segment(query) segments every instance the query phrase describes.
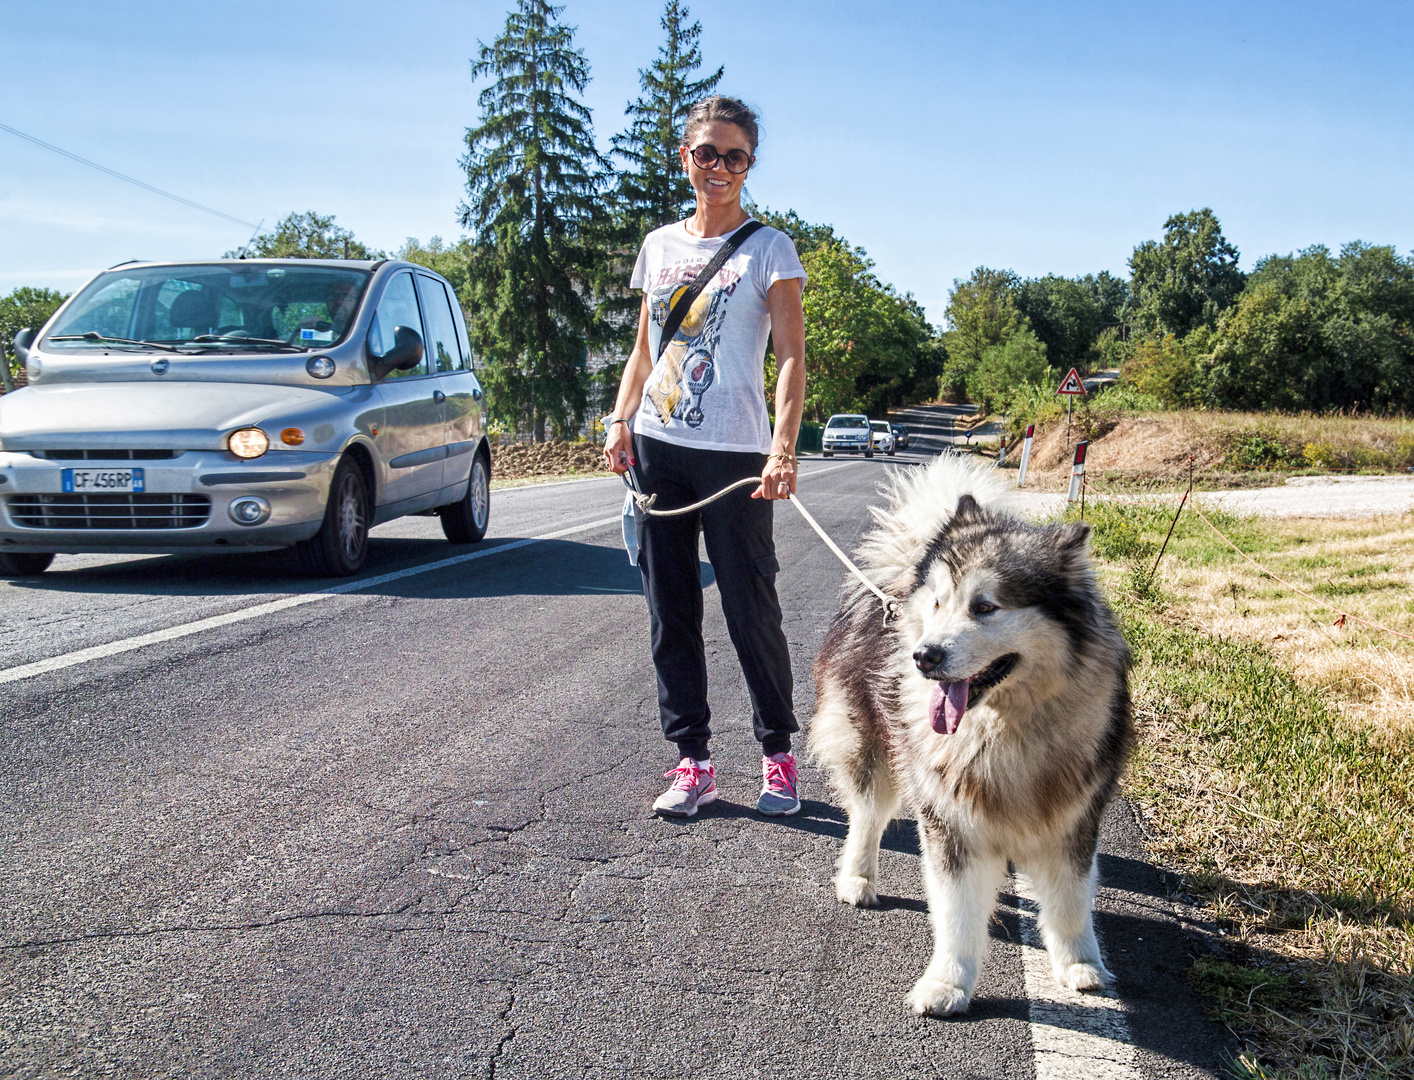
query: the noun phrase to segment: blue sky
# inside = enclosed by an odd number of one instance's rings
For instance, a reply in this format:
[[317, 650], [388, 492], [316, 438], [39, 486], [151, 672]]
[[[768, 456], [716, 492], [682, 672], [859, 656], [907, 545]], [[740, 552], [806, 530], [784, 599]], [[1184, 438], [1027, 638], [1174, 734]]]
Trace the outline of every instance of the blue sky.
[[[874, 257], [880, 277], [917, 297], [940, 323], [950, 283], [981, 263], [1029, 275], [1124, 270], [1134, 245], [1160, 235], [1166, 215], [1211, 205], [1248, 268], [1261, 255], [1359, 239], [1414, 249], [1414, 5], [1403, 3], [867, 2], [699, 0], [706, 62], [727, 66], [722, 90], [748, 99], [762, 114], [763, 142], [748, 187], [759, 203], [831, 225]], [[455, 238], [463, 132], [478, 116], [468, 59], [504, 25], [505, 2], [254, 0], [191, 3], [0, 0], [6, 59], [0, 73], [0, 121], [185, 197], [267, 226], [294, 209], [331, 213], [366, 242], [392, 250], [409, 236]], [[21, 284], [71, 289], [96, 270], [128, 258], [206, 258], [243, 244], [249, 231], [110, 178], [0, 131], [0, 293]], [[593, 68], [587, 98], [604, 148], [660, 43], [660, 0], [567, 0], [565, 14]]]

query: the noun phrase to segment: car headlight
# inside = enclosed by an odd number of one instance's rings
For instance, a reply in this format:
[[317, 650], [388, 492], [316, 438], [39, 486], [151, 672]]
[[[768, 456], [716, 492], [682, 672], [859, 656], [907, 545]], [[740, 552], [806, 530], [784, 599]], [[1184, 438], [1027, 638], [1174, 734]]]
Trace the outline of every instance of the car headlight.
[[258, 428], [244, 428], [234, 432], [229, 436], [228, 445], [230, 451], [238, 457], [246, 459], [252, 459], [257, 458], [266, 452], [269, 446], [269, 439], [265, 432]]

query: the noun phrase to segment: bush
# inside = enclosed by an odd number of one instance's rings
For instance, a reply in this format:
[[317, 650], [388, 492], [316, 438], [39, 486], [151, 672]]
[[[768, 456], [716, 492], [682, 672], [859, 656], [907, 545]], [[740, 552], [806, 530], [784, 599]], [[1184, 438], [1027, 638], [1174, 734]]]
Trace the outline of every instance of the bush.
[[1286, 467], [1298, 467], [1306, 463], [1305, 451], [1295, 449], [1268, 433], [1257, 432], [1238, 436], [1232, 440], [1227, 449], [1227, 461], [1230, 466], [1243, 470], [1267, 470]]

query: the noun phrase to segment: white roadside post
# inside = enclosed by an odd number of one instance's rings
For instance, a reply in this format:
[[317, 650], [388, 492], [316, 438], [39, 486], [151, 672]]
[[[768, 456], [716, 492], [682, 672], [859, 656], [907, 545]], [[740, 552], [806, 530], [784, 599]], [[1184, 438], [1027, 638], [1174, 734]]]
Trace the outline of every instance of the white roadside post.
[[1067, 502], [1073, 504], [1082, 498], [1083, 481], [1085, 470], [1085, 459], [1089, 441], [1081, 441], [1076, 444], [1075, 453]]
[[1018, 487], [1024, 486], [1025, 479], [1029, 463], [1034, 435], [1034, 424], [1029, 424], [1026, 430], [1021, 454], [1017, 484]]
[[999, 437], [999, 449], [998, 458], [996, 463], [996, 467], [1000, 467], [1004, 465], [1007, 451], [1007, 440], [1004, 432]]

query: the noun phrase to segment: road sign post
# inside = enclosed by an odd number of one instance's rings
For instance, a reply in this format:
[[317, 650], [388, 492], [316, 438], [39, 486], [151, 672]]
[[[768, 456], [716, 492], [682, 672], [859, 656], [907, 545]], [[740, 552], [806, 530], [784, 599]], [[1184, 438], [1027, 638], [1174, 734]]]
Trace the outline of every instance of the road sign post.
[[1035, 426], [1032, 424], [1027, 427], [1022, 447], [1017, 484], [1018, 487], [1024, 486], [1025, 479], [1031, 453]]
[[1071, 419], [1074, 397], [1087, 394], [1084, 384], [1076, 368], [1072, 367], [1058, 388], [1057, 393], [1068, 396], [1066, 442], [1068, 447], [1071, 427]]

